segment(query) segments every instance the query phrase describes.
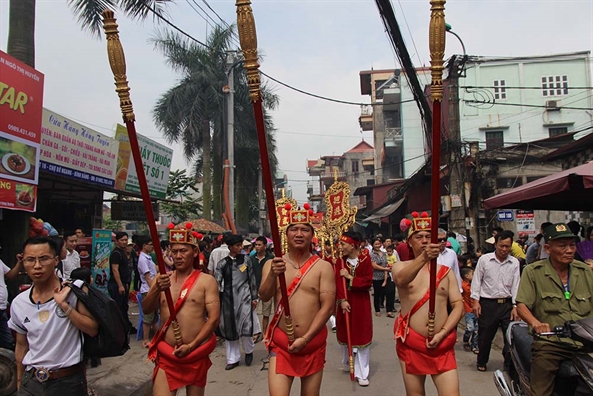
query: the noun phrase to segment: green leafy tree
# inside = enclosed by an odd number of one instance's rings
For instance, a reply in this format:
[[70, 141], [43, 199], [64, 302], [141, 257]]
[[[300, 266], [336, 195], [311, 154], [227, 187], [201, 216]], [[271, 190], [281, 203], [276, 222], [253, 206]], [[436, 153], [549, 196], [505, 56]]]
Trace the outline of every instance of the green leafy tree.
[[161, 203], [161, 210], [173, 218], [175, 222], [178, 222], [198, 217], [203, 212], [203, 206], [201, 202], [202, 198], [195, 198], [193, 195], [199, 192], [197, 187], [195, 186], [196, 182], [195, 178], [186, 174], [186, 169], [171, 171], [167, 191], [167, 198], [173, 200], [178, 200], [180, 203]]
[[123, 230], [123, 222], [120, 220], [112, 220], [110, 211], [105, 211], [103, 214], [103, 228], [106, 229], [111, 230], [115, 232], [122, 230]]
[[[226, 132], [225, 109], [225, 100], [222, 88], [228, 84], [226, 69], [226, 54], [230, 49], [234, 26], [224, 28], [219, 26], [214, 29], [206, 40], [207, 48], [172, 32], [166, 31], [160, 32], [153, 41], [157, 49], [162, 51], [171, 67], [182, 75], [177, 85], [165, 92], [158, 101], [153, 111], [153, 117], [157, 126], [169, 142], [178, 142], [182, 144], [185, 158], [193, 163], [194, 174], [203, 180], [203, 194], [204, 218], [211, 220], [213, 211], [215, 218], [220, 218], [222, 205], [222, 166]], [[250, 195], [256, 194], [259, 163], [259, 149], [253, 111], [249, 98], [246, 74], [238, 62], [235, 74], [235, 163], [237, 218], [241, 213], [243, 227], [248, 228]], [[270, 160], [275, 170], [276, 164], [274, 130], [271, 118], [266, 112], [266, 119]], [[266, 110], [274, 109], [278, 104], [279, 98], [264, 84], [262, 88], [263, 103]]]

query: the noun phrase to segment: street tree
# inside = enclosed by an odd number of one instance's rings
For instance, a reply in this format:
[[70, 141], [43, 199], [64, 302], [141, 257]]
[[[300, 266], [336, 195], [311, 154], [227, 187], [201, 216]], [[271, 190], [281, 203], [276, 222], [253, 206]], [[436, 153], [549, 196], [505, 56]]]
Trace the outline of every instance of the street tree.
[[167, 194], [168, 199], [177, 201], [180, 203], [161, 203], [161, 210], [162, 212], [171, 216], [175, 223], [187, 220], [193, 218], [199, 217], [203, 211], [202, 197], [198, 198], [194, 195], [200, 192], [196, 186], [196, 179], [186, 173], [186, 169], [181, 170], [175, 170], [170, 172]]
[[[170, 66], [182, 75], [177, 84], [162, 95], [153, 109], [153, 117], [156, 125], [170, 143], [177, 142], [182, 143], [184, 158], [194, 163], [195, 175], [203, 180], [203, 194], [204, 218], [210, 220], [221, 216], [223, 147], [226, 140], [225, 100], [222, 87], [228, 84], [226, 69], [227, 54], [232, 48], [232, 41], [235, 25], [226, 27], [216, 26], [206, 40], [206, 47], [169, 31], [160, 31], [153, 40], [156, 48], [163, 52]], [[236, 166], [235, 178], [239, 181], [252, 182], [253, 192], [257, 190], [257, 172], [259, 160], [259, 151], [252, 107], [249, 101], [246, 76], [239, 62], [235, 73], [235, 159], [240, 155], [242, 160], [251, 162], [250, 166]], [[279, 98], [264, 85], [262, 89], [264, 101], [264, 107], [268, 110], [275, 108]], [[271, 119], [268, 114], [267, 118], [270, 157], [275, 167], [277, 161], [275, 155], [275, 144]], [[249, 199], [242, 200], [237, 197], [237, 204], [248, 207]]]

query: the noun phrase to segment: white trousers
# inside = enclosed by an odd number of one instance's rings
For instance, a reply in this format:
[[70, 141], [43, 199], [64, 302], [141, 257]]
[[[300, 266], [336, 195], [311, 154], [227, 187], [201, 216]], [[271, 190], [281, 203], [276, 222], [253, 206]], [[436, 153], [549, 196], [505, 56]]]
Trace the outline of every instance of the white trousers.
[[246, 355], [254, 352], [255, 345], [252, 337], [241, 337], [240, 340], [232, 341], [225, 340], [227, 364], [233, 364], [239, 362], [241, 359], [240, 343], [241, 344]]
[[262, 332], [261, 325], [259, 318], [257, 314], [257, 309], [253, 309], [255, 310], [252, 310], [253, 324], [253, 336]]
[[[370, 368], [370, 346], [362, 348], [357, 348], [357, 352], [354, 358], [354, 370], [356, 378], [364, 379], [368, 379], [369, 372]], [[344, 367], [348, 367], [348, 349], [346, 345], [342, 345], [343, 355], [343, 361]]]
[[332, 329], [336, 327], [336, 319], [334, 315], [331, 315], [329, 321], [330, 319], [330, 322]]

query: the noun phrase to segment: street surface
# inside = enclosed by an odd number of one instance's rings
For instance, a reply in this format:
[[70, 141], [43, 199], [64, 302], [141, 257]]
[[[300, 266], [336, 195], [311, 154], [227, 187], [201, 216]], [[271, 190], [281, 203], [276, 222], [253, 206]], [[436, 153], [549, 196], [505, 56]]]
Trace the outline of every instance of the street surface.
[[[341, 350], [335, 339], [335, 334], [330, 332], [328, 339], [327, 358], [321, 392], [322, 395], [341, 395], [348, 394], [389, 396], [388, 395], [405, 395], [399, 362], [396, 357], [393, 330], [394, 319], [386, 318], [384, 311], [381, 317], [374, 317], [374, 335], [371, 349], [370, 386], [364, 388], [349, 380], [349, 374], [341, 371]], [[146, 349], [141, 348], [141, 341], [131, 341], [132, 349], [122, 357], [103, 359], [103, 365], [97, 368], [88, 370], [89, 383], [99, 396], [138, 396], [151, 395], [150, 381], [153, 365], [146, 358]], [[262, 371], [262, 361], [267, 355], [262, 341], [256, 345], [252, 366], [246, 367], [243, 359], [240, 366], [230, 371], [223, 370], [226, 364], [224, 345], [219, 345], [211, 355], [213, 365], [208, 373], [207, 395], [224, 396], [268, 395], [267, 371]], [[486, 373], [477, 372], [475, 355], [462, 349], [461, 339], [463, 334], [460, 329], [456, 350], [462, 395], [498, 396], [498, 393], [492, 379], [494, 370], [502, 368], [502, 359], [500, 348], [502, 341], [500, 331], [495, 341]], [[431, 380], [427, 377], [427, 395], [437, 395]], [[290, 395], [300, 395], [299, 379], [295, 381]], [[137, 312], [137, 308], [130, 306], [130, 312]], [[137, 317], [131, 316], [132, 322], [136, 323]], [[177, 395], [184, 396], [186, 392], [180, 391]]]

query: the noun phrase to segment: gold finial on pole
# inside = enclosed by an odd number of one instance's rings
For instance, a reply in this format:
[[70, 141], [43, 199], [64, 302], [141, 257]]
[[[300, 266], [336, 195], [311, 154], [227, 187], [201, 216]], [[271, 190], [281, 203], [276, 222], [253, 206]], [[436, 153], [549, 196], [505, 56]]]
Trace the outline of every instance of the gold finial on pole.
[[250, 0], [236, 0], [237, 14], [237, 23], [240, 42], [244, 58], [244, 68], [246, 70], [251, 102], [257, 102], [260, 98], [260, 86], [261, 84], [257, 48], [257, 38], [256, 27]]
[[130, 121], [135, 122], [135, 117], [129, 91], [130, 91], [126, 74], [126, 63], [123, 48], [119, 36], [118, 25], [114, 16], [114, 12], [106, 8], [102, 13], [103, 17], [103, 26], [105, 31], [107, 42], [107, 47], [109, 63], [114, 76], [115, 81], [116, 91], [120, 100], [120, 105], [124, 122]]
[[445, 40], [446, 30], [445, 16], [444, 12], [446, 0], [431, 0], [431, 16], [429, 28], [429, 47], [431, 59], [431, 73], [432, 77], [431, 88], [431, 96], [432, 100], [442, 102], [443, 96], [443, 84], [442, 80], [444, 65]]
[[334, 182], [338, 182], [338, 172], [337, 168], [334, 168]]

